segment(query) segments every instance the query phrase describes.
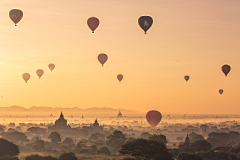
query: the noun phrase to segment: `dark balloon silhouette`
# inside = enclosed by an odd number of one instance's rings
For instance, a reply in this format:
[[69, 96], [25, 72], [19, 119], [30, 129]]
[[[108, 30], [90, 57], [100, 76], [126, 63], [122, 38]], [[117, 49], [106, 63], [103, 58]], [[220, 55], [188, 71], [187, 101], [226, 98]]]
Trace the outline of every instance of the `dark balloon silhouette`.
[[53, 64], [49, 64], [48, 66], [51, 71], [52, 73], [52, 71], [55, 67], [55, 65]]
[[220, 89], [219, 92], [221, 95], [223, 93], [223, 89]]
[[28, 73], [24, 73], [22, 76], [26, 83], [27, 83], [27, 82], [30, 78], [30, 74]]
[[149, 16], [141, 16], [138, 20], [138, 22], [140, 26], [145, 32], [146, 35], [147, 30], [151, 27], [153, 23], [153, 19]]
[[231, 69], [232, 68], [228, 65], [226, 64], [222, 66], [222, 70], [225, 75], [226, 76], [227, 76]]
[[108, 59], [108, 56], [106, 54], [102, 53], [98, 55], [98, 59], [99, 61], [102, 65], [103, 66]]
[[99, 23], [100, 23], [98, 18], [94, 17], [92, 17], [88, 19], [87, 22], [87, 23], [89, 27], [92, 31], [93, 34], [95, 30], [99, 25]]
[[162, 117], [161, 113], [155, 110], [153, 110], [149, 111], [146, 115], [146, 118], [148, 122], [153, 129], [157, 126], [160, 121], [161, 121]]
[[40, 79], [44, 73], [45, 72], [41, 69], [38, 69], [36, 72], [39, 78]]
[[187, 75], [183, 78], [187, 81], [188, 81], [190, 77]]
[[12, 9], [11, 11], [10, 9], [9, 15], [10, 19], [15, 23], [15, 26], [17, 26], [17, 24], [23, 17], [23, 12], [19, 9]]
[[118, 75], [117, 76], [117, 80], [118, 78], [119, 82], [121, 82], [123, 78], [123, 76], [124, 75], [120, 74]]

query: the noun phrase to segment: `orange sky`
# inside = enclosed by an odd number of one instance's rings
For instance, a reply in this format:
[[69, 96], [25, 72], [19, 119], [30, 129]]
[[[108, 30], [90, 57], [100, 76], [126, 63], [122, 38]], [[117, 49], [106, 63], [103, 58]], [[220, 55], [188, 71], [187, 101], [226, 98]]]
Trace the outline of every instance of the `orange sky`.
[[[61, 107], [78, 107], [82, 108], [97, 107], [106, 107], [132, 109], [146, 112], [153, 109], [165, 113], [221, 113], [236, 114], [240, 112], [240, 62], [240, 1], [210, 0], [161, 0], [135, 1], [123, 0], [119, 1], [105, 0], [93, 0], [89, 1], [75, 0], [53, 0], [49, 1], [19, 0], [0, 0], [0, 97], [0, 107], [16, 105], [25, 107], [38, 106]], [[154, 21], [146, 36], [138, 25], [138, 18], [143, 15], [151, 15]], [[24, 12], [24, 16], [16, 28], [8, 16], [8, 11], [14, 8], [19, 8]], [[95, 33], [92, 34], [86, 23], [87, 19], [93, 16], [100, 18], [100, 24]], [[97, 60], [99, 53], [105, 53], [110, 57], [103, 68]], [[232, 69], [227, 78], [221, 71], [222, 64], [230, 64]], [[21, 75], [26, 72], [31, 73], [31, 78], [26, 85]], [[40, 81], [36, 74], [36, 69], [43, 69], [45, 73]], [[48, 68], [48, 63], [54, 63], [56, 67], [52, 74]], [[117, 79], [117, 74], [124, 74], [124, 79], [120, 84]], [[184, 79], [184, 75], [189, 75], [190, 79], [187, 83]], [[218, 92], [221, 87], [224, 91], [222, 96]]]

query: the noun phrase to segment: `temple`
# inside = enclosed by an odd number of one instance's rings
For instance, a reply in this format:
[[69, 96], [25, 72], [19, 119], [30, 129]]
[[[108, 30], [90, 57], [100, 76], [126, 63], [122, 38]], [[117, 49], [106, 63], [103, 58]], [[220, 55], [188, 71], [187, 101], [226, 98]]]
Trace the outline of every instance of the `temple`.
[[121, 112], [119, 111], [117, 118], [118, 117], [123, 117]]
[[189, 138], [188, 135], [188, 133], [186, 139], [185, 137], [185, 141], [186, 142], [182, 143], [179, 144], [179, 148], [178, 149], [183, 152], [185, 153], [188, 152], [189, 147], [191, 143]]
[[68, 124], [67, 126], [67, 121], [68, 120], [64, 119], [63, 113], [62, 115], [62, 111], [60, 117], [56, 120], [54, 125], [53, 126], [49, 126], [48, 128], [49, 130], [53, 130], [57, 131], [58, 130], [62, 130], [71, 129], [71, 128]]

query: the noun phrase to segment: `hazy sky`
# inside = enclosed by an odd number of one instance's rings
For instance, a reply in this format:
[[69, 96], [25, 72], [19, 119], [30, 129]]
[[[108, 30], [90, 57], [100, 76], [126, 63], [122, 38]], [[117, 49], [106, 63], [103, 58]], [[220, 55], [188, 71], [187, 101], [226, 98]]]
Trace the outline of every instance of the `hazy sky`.
[[[38, 106], [61, 107], [78, 107], [82, 108], [97, 107], [106, 107], [132, 109], [146, 112], [153, 109], [165, 113], [240, 113], [240, 44], [240, 0], [229, 1], [223, 0], [140, 0], [93, 0], [87, 1], [75, 0], [0, 0], [0, 97], [0, 107], [16, 105], [25, 107]], [[146, 36], [138, 24], [138, 18], [143, 15], [151, 15], [154, 21]], [[14, 8], [20, 8], [25, 14], [16, 28], [7, 13]], [[100, 24], [93, 35], [86, 23], [87, 19], [92, 16], [99, 17]], [[110, 57], [103, 68], [96, 58], [99, 53], [105, 53]], [[230, 64], [232, 69], [227, 78], [221, 71], [222, 64]], [[27, 85], [22, 78], [22, 73], [31, 73], [31, 77]], [[36, 74], [37, 68], [46, 71], [40, 81]], [[48, 63], [53, 63], [57, 66], [52, 73], [48, 68]], [[117, 79], [117, 74], [123, 74], [124, 78], [120, 84]], [[189, 75], [190, 79], [187, 83], [184, 79], [184, 75]], [[218, 93], [219, 88], [224, 90], [223, 96]]]

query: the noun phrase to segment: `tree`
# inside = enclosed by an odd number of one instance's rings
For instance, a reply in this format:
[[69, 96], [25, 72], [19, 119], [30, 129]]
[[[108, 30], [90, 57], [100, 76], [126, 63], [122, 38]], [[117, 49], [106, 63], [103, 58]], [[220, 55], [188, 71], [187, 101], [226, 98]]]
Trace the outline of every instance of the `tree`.
[[147, 132], [142, 132], [140, 136], [140, 138], [146, 139], [150, 139], [148, 138], [152, 135]]
[[63, 144], [65, 144], [69, 145], [74, 146], [74, 142], [73, 142], [72, 138], [68, 137], [67, 136], [63, 142]]
[[200, 128], [202, 131], [202, 132], [206, 134], [209, 128], [209, 126], [205, 125], [201, 125]]
[[0, 157], [0, 160], [19, 160], [18, 157], [14, 157], [7, 155], [6, 156]]
[[15, 127], [15, 123], [9, 123], [8, 127], [13, 128]]
[[86, 143], [85, 142], [81, 140], [81, 142], [80, 140], [77, 144], [77, 148], [80, 149], [84, 147], [86, 147]]
[[123, 160], [137, 160], [134, 158], [128, 157], [124, 157], [126, 158], [123, 158]]
[[110, 154], [110, 152], [108, 148], [106, 147], [101, 147], [101, 149], [96, 152], [99, 154]]
[[25, 157], [25, 160], [56, 160], [58, 159], [50, 156], [44, 157], [40, 156], [37, 154], [33, 155], [32, 155]]
[[207, 138], [207, 142], [211, 144], [213, 148], [214, 147], [217, 147], [220, 141], [219, 139], [213, 138]]
[[12, 128], [8, 128], [7, 132], [16, 132], [18, 131]]
[[81, 132], [81, 133], [84, 137], [88, 137], [88, 130], [87, 129], [83, 129], [82, 127]]
[[32, 134], [42, 134], [46, 132], [46, 129], [38, 127], [33, 127], [29, 128], [26, 130]]
[[154, 134], [150, 136], [149, 139], [150, 140], [155, 140], [161, 142], [165, 144], [168, 142], [165, 135], [158, 135]]
[[184, 153], [180, 153], [177, 158], [177, 160], [202, 160], [204, 159], [200, 156], [196, 154], [190, 154]]
[[230, 139], [228, 134], [227, 133], [223, 133], [211, 132], [208, 136], [208, 138], [214, 138], [219, 140], [219, 143], [217, 144], [218, 146], [225, 145], [226, 145], [226, 144]]
[[15, 128], [17, 130], [15, 131], [22, 132], [21, 128], [22, 127], [18, 126]]
[[51, 134], [47, 137], [52, 140], [50, 141], [53, 143], [61, 142], [61, 138], [59, 133], [57, 132], [51, 132]]
[[114, 134], [109, 135], [107, 138], [107, 145], [108, 145], [114, 149], [115, 150], [119, 150], [122, 144], [124, 144], [124, 143], [126, 139], [125, 135], [120, 131], [115, 130], [113, 133]]
[[1, 138], [0, 139], [0, 157], [7, 155], [12, 156], [16, 156], [20, 153], [19, 151], [19, 147], [13, 143]]
[[90, 149], [90, 152], [95, 154], [97, 150], [97, 145], [91, 145], [89, 151]]
[[239, 132], [231, 131], [229, 132], [228, 133], [229, 137], [231, 141], [239, 141], [240, 136], [239, 138], [240, 135]]
[[176, 140], [182, 141], [183, 140], [183, 136], [179, 136], [181, 137], [177, 137]]
[[11, 141], [17, 141], [28, 142], [29, 140], [25, 134], [20, 132], [14, 131], [16, 132], [7, 132], [1, 133], [1, 134], [3, 138], [8, 140]]
[[199, 151], [207, 151], [211, 150], [212, 146], [212, 145], [205, 140], [197, 140], [199, 141], [195, 141], [195, 142], [190, 144], [190, 151], [194, 152]]
[[200, 140], [204, 140], [204, 137], [201, 135], [195, 134], [197, 135], [194, 135], [191, 139], [190, 137], [191, 142], [194, 142]]
[[122, 145], [120, 150], [119, 153], [124, 154], [122, 155], [129, 154], [136, 158], [141, 159], [139, 158], [150, 159], [154, 159], [173, 160], [165, 144], [161, 142], [153, 140], [139, 139], [134, 139], [136, 140], [129, 141]]
[[194, 136], [199, 135], [197, 134], [196, 133], [192, 131], [189, 135], [188, 135], [191, 140]]
[[79, 150], [79, 153], [89, 153], [89, 149], [85, 148], [83, 148]]
[[60, 160], [78, 160], [74, 153], [70, 152], [68, 153], [64, 153], [57, 159]]
[[45, 149], [45, 142], [43, 140], [39, 140], [37, 139], [34, 143], [32, 147], [32, 149], [37, 150], [41, 150]]
[[88, 139], [91, 140], [97, 141], [98, 140], [104, 140], [105, 136], [104, 134], [96, 133], [93, 134], [92, 133]]

